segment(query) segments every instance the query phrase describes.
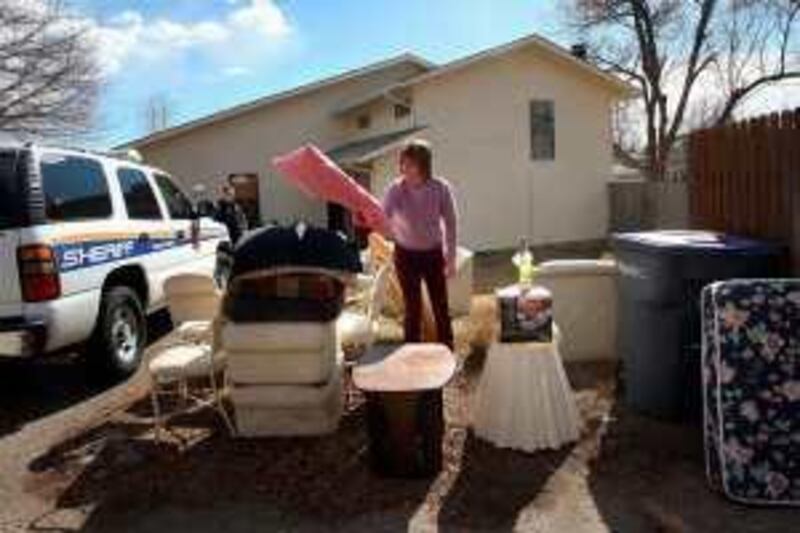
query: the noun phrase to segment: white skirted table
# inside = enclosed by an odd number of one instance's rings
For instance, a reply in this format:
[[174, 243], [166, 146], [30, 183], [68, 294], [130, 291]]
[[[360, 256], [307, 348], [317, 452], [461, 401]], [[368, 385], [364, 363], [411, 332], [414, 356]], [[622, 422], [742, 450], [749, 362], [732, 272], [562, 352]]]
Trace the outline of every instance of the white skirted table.
[[477, 435], [500, 447], [532, 452], [541, 449], [556, 449], [579, 438], [581, 424], [573, 393], [566, 376], [558, 350], [558, 331], [552, 343], [493, 343], [489, 350], [475, 400], [474, 430]]

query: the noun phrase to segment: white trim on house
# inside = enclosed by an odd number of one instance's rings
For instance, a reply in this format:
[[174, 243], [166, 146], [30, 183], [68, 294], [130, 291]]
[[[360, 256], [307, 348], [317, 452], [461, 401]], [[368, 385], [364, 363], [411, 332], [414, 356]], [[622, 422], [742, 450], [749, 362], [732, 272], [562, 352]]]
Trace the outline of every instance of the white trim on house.
[[330, 86], [408, 62], [429, 70], [436, 68], [435, 64], [412, 53], [404, 53], [398, 56], [303, 85], [249, 102], [229, 108], [177, 126], [165, 129], [115, 147], [115, 149], [123, 149], [137, 148], [163, 141], [201, 127], [240, 116], [254, 110], [291, 98], [304, 95]]

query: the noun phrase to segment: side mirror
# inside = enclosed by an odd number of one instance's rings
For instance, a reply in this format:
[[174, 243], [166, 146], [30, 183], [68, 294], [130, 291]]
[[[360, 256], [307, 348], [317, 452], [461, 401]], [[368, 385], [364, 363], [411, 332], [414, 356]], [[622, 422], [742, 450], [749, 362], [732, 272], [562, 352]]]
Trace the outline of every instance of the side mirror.
[[208, 217], [212, 218], [216, 215], [216, 210], [212, 202], [208, 200], [202, 200], [196, 204], [195, 212], [197, 217]]

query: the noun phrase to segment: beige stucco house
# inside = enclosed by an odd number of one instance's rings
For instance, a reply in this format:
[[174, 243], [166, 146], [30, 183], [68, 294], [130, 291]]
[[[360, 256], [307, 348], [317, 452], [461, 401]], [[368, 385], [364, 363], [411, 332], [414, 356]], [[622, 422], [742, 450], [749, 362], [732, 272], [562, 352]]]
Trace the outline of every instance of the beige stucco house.
[[411, 137], [425, 137], [433, 143], [435, 172], [448, 178], [457, 192], [463, 244], [481, 250], [514, 246], [522, 236], [537, 244], [591, 240], [605, 237], [607, 225], [606, 183], [612, 175], [611, 115], [614, 104], [631, 93], [629, 86], [555, 44], [535, 35], [440, 66], [407, 54], [211, 115], [128, 143], [124, 147], [138, 149], [147, 161], [171, 172], [190, 189], [199, 182], [211, 186], [230, 178], [244, 197], [252, 197], [250, 209], [262, 220], [288, 221], [303, 218], [322, 224], [326, 223], [327, 206], [297, 192], [269, 167], [271, 158], [307, 142], [314, 142], [380, 196], [395, 174], [397, 150]]

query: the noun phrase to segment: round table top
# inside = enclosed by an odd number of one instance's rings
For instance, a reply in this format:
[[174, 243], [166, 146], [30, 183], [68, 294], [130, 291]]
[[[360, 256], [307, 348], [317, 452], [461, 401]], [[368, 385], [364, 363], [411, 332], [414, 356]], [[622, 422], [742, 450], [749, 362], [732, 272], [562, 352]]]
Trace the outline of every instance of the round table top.
[[402, 346], [376, 362], [356, 366], [353, 371], [353, 380], [356, 387], [364, 392], [415, 392], [440, 389], [445, 386], [454, 375], [456, 368], [456, 358], [447, 347], [440, 344], [414, 343]]

